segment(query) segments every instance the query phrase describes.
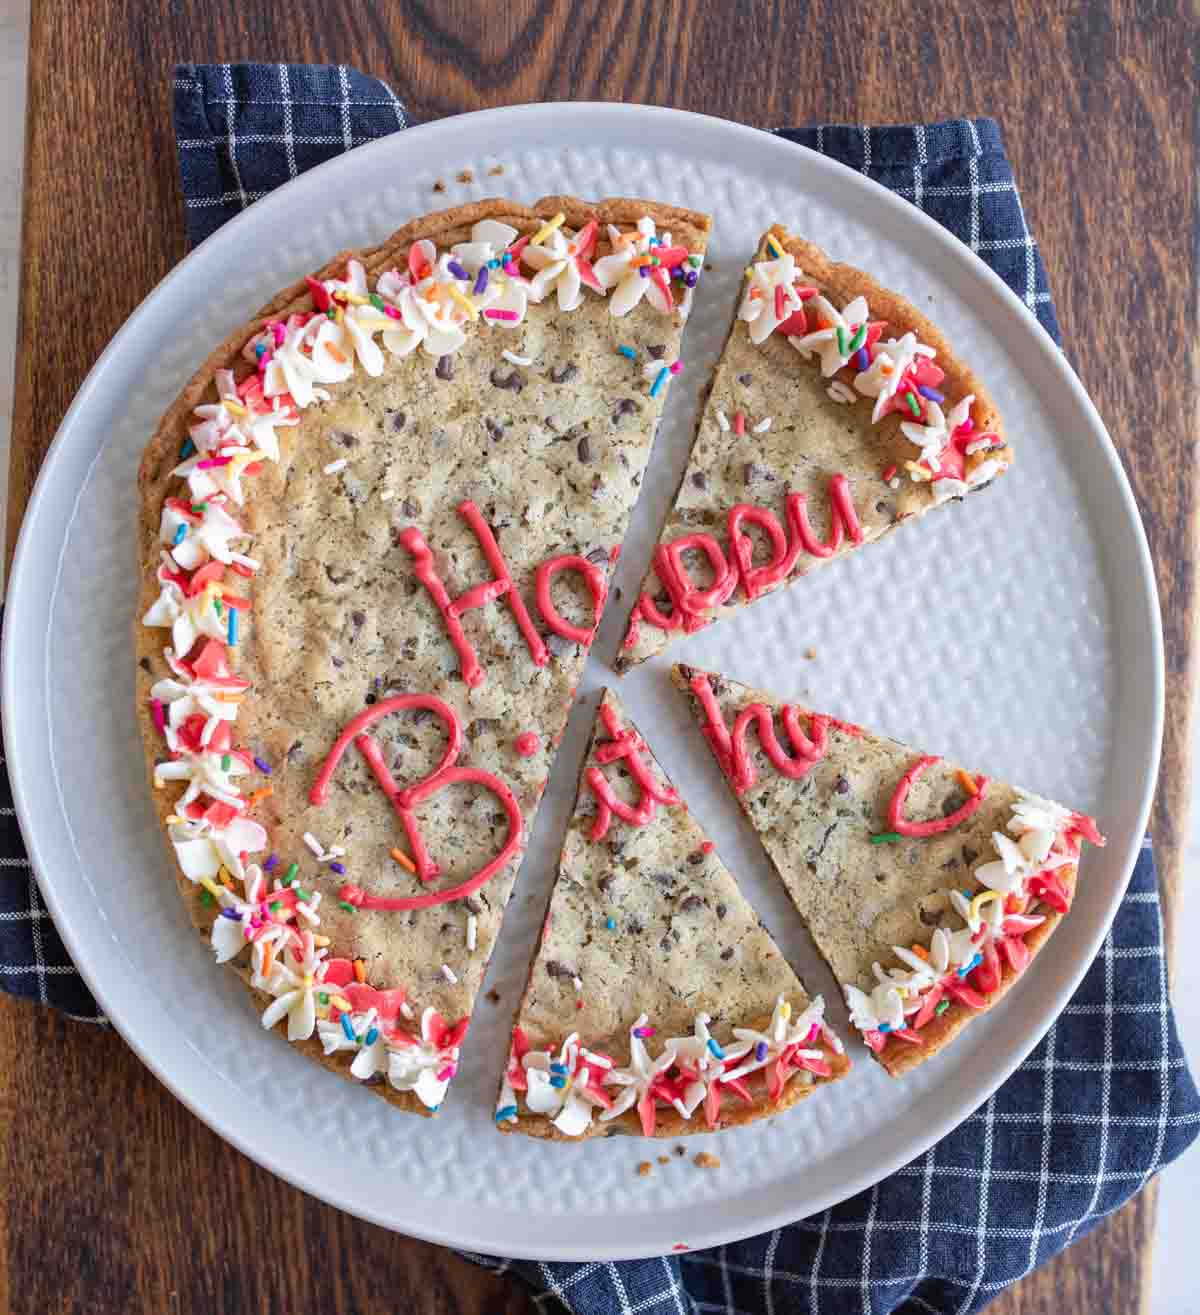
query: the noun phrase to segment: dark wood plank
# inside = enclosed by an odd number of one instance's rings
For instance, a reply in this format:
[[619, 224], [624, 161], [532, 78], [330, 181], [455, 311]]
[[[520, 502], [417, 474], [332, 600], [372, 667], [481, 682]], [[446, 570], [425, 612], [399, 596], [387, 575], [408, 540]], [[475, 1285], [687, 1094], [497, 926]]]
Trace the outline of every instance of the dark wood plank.
[[[1154, 824], [1170, 925], [1187, 816], [1196, 508], [1195, 395], [1185, 363], [1195, 339], [1195, 274], [1188, 245], [1197, 219], [1189, 109], [1195, 103], [1194, 32], [1185, 0], [1013, 0], [1005, 6], [958, 0], [912, 7], [902, 22], [880, 24], [875, 10], [823, 0], [750, 4], [545, 0], [327, 5], [301, 0], [225, 5], [182, 0], [168, 7], [113, 0], [74, 5], [34, 0], [19, 354], [9, 502], [10, 547], [44, 452], [80, 381], [125, 316], [185, 252], [170, 121], [169, 71], [174, 60], [266, 57], [347, 62], [388, 79], [419, 119], [521, 101], [584, 98], [664, 103], [766, 125], [826, 120], [887, 122], [992, 112], [1002, 121], [1031, 224], [1043, 245], [1071, 359], [1111, 428], [1139, 499], [1157, 564], [1168, 655], [1167, 735]], [[0, 1310], [18, 1312], [141, 1310], [216, 1313], [299, 1310], [523, 1311], [531, 1307], [518, 1283], [493, 1278], [437, 1248], [395, 1237], [316, 1203], [226, 1148], [154, 1081], [117, 1037], [0, 999], [0, 1044], [13, 1059], [0, 1078]], [[1153, 1193], [1148, 1193], [992, 1305], [1009, 1315], [1088, 1309], [1143, 1310], [1153, 1226]], [[310, 1269], [246, 1240], [303, 1235], [323, 1262]]]

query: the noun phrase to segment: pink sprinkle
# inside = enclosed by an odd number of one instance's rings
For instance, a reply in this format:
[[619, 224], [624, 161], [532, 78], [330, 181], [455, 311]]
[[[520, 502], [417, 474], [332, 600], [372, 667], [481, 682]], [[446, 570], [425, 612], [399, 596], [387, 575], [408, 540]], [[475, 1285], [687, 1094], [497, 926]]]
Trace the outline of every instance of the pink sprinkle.
[[811, 1043], [817, 1040], [820, 1034], [820, 1024], [814, 1023], [810, 1029], [806, 1039], [807, 1043]]
[[267, 351], [258, 360], [257, 367], [259, 374], [265, 374], [267, 367], [273, 358], [273, 354]]
[[207, 469], [227, 465], [232, 459], [231, 455], [222, 457], [206, 459], [197, 463], [197, 469]]
[[449, 1064], [436, 1075], [438, 1081], [449, 1081], [455, 1076], [456, 1070], [455, 1065]]
[[656, 1028], [652, 1026], [647, 1026], [634, 1029], [633, 1035], [639, 1038], [645, 1038], [653, 1036], [656, 1032]]
[[509, 321], [518, 321], [518, 312], [492, 309], [484, 311], [485, 318]]
[[683, 361], [677, 360], [669, 367], [672, 375], [676, 375], [681, 372], [683, 367], [682, 362]]
[[396, 307], [384, 304], [384, 314], [390, 318], [398, 320], [402, 318], [401, 312]]
[[277, 321], [272, 323], [270, 327], [273, 335], [275, 345], [278, 347], [284, 344], [286, 335], [283, 323]]
[[151, 699], [151, 705], [152, 717], [156, 730], [161, 734], [165, 734], [165, 712], [163, 703], [158, 699]]

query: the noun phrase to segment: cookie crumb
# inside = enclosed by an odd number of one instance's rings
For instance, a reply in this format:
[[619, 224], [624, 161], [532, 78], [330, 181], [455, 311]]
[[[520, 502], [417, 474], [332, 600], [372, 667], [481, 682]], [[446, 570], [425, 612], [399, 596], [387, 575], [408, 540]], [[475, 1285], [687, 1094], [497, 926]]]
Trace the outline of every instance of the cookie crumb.
[[446, 191], [446, 183], [439, 179], [434, 182], [432, 190], [436, 193], [441, 193]]
[[498, 176], [504, 173], [504, 168], [502, 165], [498, 164], [489, 169], [488, 172], [489, 176]]
[[472, 171], [468, 169], [459, 172], [456, 177], [459, 183], [468, 184], [474, 182], [474, 175]]
[[685, 1156], [687, 1152], [685, 1146], [681, 1144], [677, 1144], [673, 1147], [673, 1151], [676, 1156], [681, 1157]]
[[815, 660], [817, 656], [816, 648], [809, 647], [804, 652], [804, 657], [809, 660]]
[[721, 1162], [718, 1157], [707, 1152], [699, 1152], [693, 1158], [693, 1162], [697, 1167], [705, 1169], [714, 1169], [720, 1167]]
[[670, 1157], [667, 1155], [661, 1155], [657, 1157], [657, 1159], [659, 1164], [668, 1164], [670, 1161]]
[[648, 1161], [642, 1161], [637, 1166], [636, 1173], [641, 1177], [647, 1177], [652, 1173], [653, 1167], [652, 1163]]

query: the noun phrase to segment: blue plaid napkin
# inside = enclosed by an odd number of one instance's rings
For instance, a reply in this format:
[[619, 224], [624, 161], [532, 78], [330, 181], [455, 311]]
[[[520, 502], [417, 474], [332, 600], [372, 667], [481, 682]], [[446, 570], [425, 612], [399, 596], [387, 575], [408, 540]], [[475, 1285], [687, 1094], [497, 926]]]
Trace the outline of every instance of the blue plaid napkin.
[[[539, 1306], [590, 1315], [689, 1315], [762, 1311], [973, 1312], [1118, 1207], [1194, 1140], [1200, 1121], [1200, 1100], [1186, 1067], [1168, 1000], [1158, 891], [1149, 839], [1101, 954], [1057, 1023], [1031, 1056], [987, 1103], [933, 1149], [870, 1190], [808, 1220], [715, 1250], [617, 1264], [512, 1262], [472, 1255], [479, 1263], [518, 1274], [536, 1290]], [[260, 196], [318, 162], [407, 125], [405, 110], [387, 85], [345, 67], [269, 65], [185, 66], [175, 72], [175, 124], [189, 236], [195, 244]], [[1040, 255], [1026, 224], [998, 128], [991, 120], [957, 120], [946, 123], [882, 128], [839, 126], [783, 130], [779, 135], [856, 167], [932, 214], [1004, 278], [1057, 343], [1059, 332]], [[13, 817], [6, 779], [0, 774], [0, 953], [0, 986], [81, 1015], [95, 1016], [94, 1005], [71, 967], [37, 894]]]

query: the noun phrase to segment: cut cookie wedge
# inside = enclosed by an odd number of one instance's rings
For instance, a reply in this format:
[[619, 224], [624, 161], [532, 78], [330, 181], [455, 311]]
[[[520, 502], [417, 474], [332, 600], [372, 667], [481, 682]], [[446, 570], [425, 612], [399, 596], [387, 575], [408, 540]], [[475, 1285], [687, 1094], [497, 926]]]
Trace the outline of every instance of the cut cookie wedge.
[[669, 1137], [739, 1125], [780, 1112], [849, 1069], [840, 1040], [825, 1023], [822, 998], [811, 999], [609, 690], [600, 706], [540, 943], [514, 1027], [511, 1054], [495, 1113], [498, 1128], [544, 1138], [577, 1139], [620, 1132]]
[[194, 924], [252, 988], [264, 1021], [331, 1068], [367, 1082], [402, 1109], [436, 1110], [447, 1088], [595, 625], [651, 446], [710, 224], [707, 216], [650, 202], [549, 197], [531, 209], [505, 201], [480, 202], [411, 222], [376, 249], [346, 255], [287, 290], [215, 350], [162, 420], [141, 461], [137, 706], [155, 800]]
[[935, 1054], [976, 1017], [1003, 997], [1070, 908], [1082, 841], [1105, 844], [1092, 818], [843, 722], [774, 698], [724, 677], [677, 665], [672, 678], [690, 701], [707, 741], [817, 945], [845, 991], [853, 1022], [888, 1073], [898, 1077]]
[[947, 501], [982, 488], [1012, 464], [998, 413], [984, 387], [931, 322], [908, 302], [854, 267], [832, 262], [820, 249], [776, 225], [762, 240], [705, 407], [686, 472], [635, 606], [618, 665], [626, 668], [659, 652], [677, 635], [690, 633]]

